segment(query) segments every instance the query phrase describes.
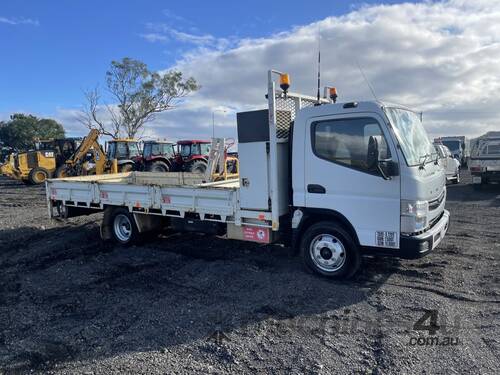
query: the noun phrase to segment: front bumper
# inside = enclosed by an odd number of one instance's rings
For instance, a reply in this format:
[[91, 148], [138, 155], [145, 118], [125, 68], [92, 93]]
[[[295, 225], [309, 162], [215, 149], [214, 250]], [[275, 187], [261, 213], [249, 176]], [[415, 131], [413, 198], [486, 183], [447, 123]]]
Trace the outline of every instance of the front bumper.
[[440, 242], [441, 242], [449, 228], [449, 222], [450, 216], [449, 211], [445, 210], [444, 211], [440, 219], [427, 231], [418, 235], [412, 236], [400, 236], [400, 248], [399, 257], [407, 259], [414, 259], [422, 257], [426, 255], [436, 248]]

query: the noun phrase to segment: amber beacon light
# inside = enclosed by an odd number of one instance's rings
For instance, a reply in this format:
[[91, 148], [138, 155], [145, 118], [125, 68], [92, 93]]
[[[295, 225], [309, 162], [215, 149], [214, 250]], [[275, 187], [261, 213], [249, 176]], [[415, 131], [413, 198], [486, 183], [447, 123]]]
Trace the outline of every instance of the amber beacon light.
[[334, 102], [332, 103], [336, 103], [337, 97], [338, 97], [336, 88], [335, 87], [331, 87], [330, 89], [329, 87], [329, 93], [330, 99]]
[[284, 92], [286, 94], [290, 86], [290, 79], [289, 74], [285, 73], [281, 73], [283, 74], [280, 74], [280, 87]]

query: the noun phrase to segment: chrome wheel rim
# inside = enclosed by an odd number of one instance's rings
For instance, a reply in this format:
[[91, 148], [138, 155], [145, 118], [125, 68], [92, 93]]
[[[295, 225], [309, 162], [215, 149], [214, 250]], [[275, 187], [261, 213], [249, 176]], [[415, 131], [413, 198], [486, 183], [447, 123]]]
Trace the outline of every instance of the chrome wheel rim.
[[344, 246], [338, 238], [330, 234], [320, 234], [313, 239], [310, 246], [310, 256], [316, 267], [325, 272], [335, 272], [342, 268], [346, 260], [346, 251]]
[[132, 224], [128, 216], [124, 214], [119, 214], [115, 217], [114, 222], [114, 232], [116, 236], [121, 242], [125, 242], [129, 241], [132, 235]]

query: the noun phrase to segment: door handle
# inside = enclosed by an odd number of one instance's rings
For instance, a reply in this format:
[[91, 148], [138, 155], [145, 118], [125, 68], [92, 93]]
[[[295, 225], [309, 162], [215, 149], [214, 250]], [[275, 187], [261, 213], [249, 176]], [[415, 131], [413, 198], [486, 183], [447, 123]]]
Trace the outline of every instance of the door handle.
[[322, 185], [314, 184], [309, 184], [308, 183], [307, 188], [308, 193], [323, 194], [327, 193], [326, 192], [326, 190]]

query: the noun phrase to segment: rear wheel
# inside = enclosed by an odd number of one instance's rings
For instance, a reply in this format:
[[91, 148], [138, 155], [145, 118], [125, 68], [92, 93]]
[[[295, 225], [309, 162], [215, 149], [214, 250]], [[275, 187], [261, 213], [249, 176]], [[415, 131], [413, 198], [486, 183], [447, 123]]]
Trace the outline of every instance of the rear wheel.
[[50, 173], [45, 169], [41, 167], [34, 167], [30, 172], [28, 176], [28, 179], [30, 183], [35, 185], [44, 183], [50, 176]]
[[206, 172], [207, 168], [207, 162], [201, 160], [197, 160], [193, 162], [192, 162], [189, 169], [190, 172], [203, 174]]
[[124, 209], [117, 209], [112, 213], [111, 223], [111, 227], [114, 240], [120, 244], [125, 245], [129, 245], [133, 244], [137, 240], [139, 236], [139, 232], [132, 214], [128, 210]]
[[308, 269], [323, 276], [331, 278], [348, 278], [354, 275], [359, 268], [361, 263], [361, 256], [358, 247], [350, 234], [342, 227], [335, 222], [324, 221], [313, 225], [307, 229], [302, 237], [300, 249], [303, 262]]
[[169, 172], [169, 168], [167, 164], [165, 162], [159, 161], [155, 161], [149, 166], [148, 170], [152, 172]]

